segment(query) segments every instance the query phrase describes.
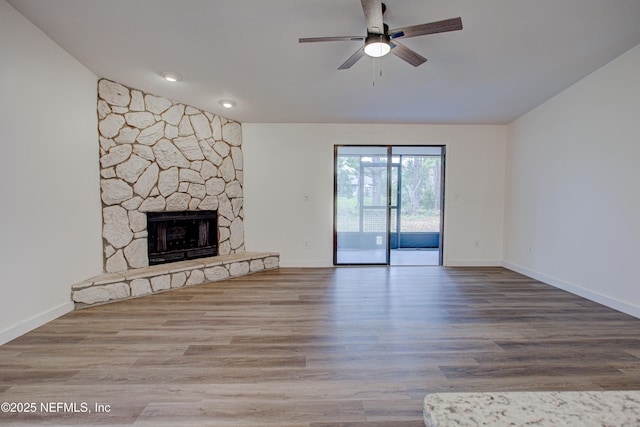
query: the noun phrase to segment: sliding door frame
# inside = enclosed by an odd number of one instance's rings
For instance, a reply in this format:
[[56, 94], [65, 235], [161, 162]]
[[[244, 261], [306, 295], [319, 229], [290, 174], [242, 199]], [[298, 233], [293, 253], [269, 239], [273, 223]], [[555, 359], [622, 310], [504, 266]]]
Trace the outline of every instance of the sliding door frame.
[[[392, 145], [341, 144], [334, 145], [334, 172], [333, 174], [334, 178], [333, 217], [333, 264], [337, 266], [362, 265], [369, 265], [373, 266], [380, 265], [390, 265], [390, 245], [391, 241], [390, 226], [390, 217], [391, 187], [390, 183], [391, 177], [391, 169], [388, 164], [391, 158], [391, 153]], [[337, 257], [338, 255], [338, 232], [337, 228], [338, 220], [337, 216], [338, 192], [338, 179], [337, 168], [338, 150], [343, 147], [357, 147], [386, 148], [386, 156], [387, 160], [386, 175], [387, 184], [386, 199], [386, 251], [384, 263], [368, 263], [364, 264], [348, 263], [338, 263]]]
[[[446, 145], [442, 144], [408, 145], [396, 144], [398, 145], [366, 144], [335, 144], [334, 149], [333, 174], [334, 183], [333, 190], [333, 263], [336, 266], [363, 265], [390, 265], [391, 243], [391, 221], [392, 199], [391, 195], [392, 187], [392, 172], [393, 168], [392, 161], [392, 151], [394, 147], [414, 147], [418, 148], [429, 147], [440, 148], [441, 167], [440, 176], [440, 189], [439, 196], [440, 206], [439, 255], [439, 265], [443, 265], [444, 251], [444, 232], [445, 188]], [[354, 263], [338, 263], [338, 232], [337, 228], [338, 222], [338, 177], [337, 168], [338, 152], [340, 147], [359, 147], [386, 148], [387, 152], [387, 169], [386, 232], [386, 263], [380, 263], [356, 264]], [[401, 214], [398, 208], [397, 216]], [[399, 204], [399, 199], [395, 201]], [[399, 167], [399, 176], [401, 172]], [[401, 230], [397, 230], [398, 234]]]

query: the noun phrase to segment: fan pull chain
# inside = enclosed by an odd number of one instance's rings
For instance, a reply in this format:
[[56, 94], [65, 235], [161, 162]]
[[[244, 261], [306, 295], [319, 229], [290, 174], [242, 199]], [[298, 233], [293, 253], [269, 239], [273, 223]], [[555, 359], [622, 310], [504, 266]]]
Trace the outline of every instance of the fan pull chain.
[[378, 75], [381, 79], [383, 75], [382, 60], [382, 58], [372, 58], [372, 86], [375, 87], [376, 69], [376, 61], [380, 61], [379, 64], [379, 70]]
[[375, 87], [375, 68], [376, 58], [372, 58], [372, 86]]

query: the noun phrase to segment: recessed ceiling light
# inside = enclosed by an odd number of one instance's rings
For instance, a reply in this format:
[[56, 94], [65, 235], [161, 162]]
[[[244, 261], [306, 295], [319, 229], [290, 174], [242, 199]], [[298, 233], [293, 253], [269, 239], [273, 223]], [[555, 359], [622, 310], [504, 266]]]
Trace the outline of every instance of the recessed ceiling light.
[[228, 100], [220, 100], [219, 103], [225, 108], [233, 108], [236, 104], [234, 101]]
[[182, 78], [181, 77], [178, 73], [170, 71], [166, 71], [161, 73], [162, 77], [166, 80], [170, 82], [175, 82], [180, 80]]

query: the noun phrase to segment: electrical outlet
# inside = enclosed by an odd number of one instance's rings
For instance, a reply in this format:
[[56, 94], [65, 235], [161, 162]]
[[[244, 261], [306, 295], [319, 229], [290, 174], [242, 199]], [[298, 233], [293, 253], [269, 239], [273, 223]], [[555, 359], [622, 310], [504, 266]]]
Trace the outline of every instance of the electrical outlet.
[[309, 249], [309, 243], [308, 239], [305, 239], [303, 243], [303, 248], [305, 249]]
[[474, 240], [474, 248], [478, 249], [479, 247], [480, 249], [480, 241], [476, 240], [475, 242]]

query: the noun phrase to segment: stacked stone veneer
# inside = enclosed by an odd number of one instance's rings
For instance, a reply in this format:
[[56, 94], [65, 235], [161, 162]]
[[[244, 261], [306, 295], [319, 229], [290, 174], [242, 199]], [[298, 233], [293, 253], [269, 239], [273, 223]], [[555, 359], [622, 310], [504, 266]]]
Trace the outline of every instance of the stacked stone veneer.
[[145, 93], [102, 78], [98, 83], [98, 106], [100, 153], [101, 192], [103, 221], [104, 267], [107, 274], [148, 267], [146, 212], [198, 210], [218, 210], [218, 255], [244, 254], [243, 170], [242, 137], [240, 123], [160, 97]]

